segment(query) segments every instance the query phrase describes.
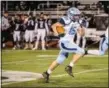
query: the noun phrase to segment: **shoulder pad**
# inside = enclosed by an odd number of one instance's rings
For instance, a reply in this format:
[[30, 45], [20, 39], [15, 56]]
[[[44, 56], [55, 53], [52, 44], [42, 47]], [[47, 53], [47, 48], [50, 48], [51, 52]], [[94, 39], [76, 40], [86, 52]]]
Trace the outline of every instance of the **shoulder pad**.
[[67, 16], [63, 16], [62, 18], [64, 21], [66, 25], [71, 23], [71, 21]]

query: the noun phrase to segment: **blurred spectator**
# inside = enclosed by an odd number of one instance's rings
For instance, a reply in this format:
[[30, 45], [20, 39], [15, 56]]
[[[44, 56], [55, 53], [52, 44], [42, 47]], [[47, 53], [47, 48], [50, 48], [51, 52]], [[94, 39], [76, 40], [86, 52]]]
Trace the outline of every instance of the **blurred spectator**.
[[21, 1], [20, 4], [19, 8], [20, 8], [21, 11], [25, 11], [29, 10], [29, 6], [28, 5], [25, 1]]
[[9, 41], [13, 41], [13, 32], [15, 29], [15, 17], [14, 14], [11, 18], [10, 16], [9, 19], [8, 18], [10, 26], [8, 30], [9, 37], [8, 38]]
[[18, 5], [15, 6], [16, 11], [20, 11], [20, 9]]
[[[85, 48], [86, 42], [86, 40], [85, 35], [81, 36], [78, 32], [76, 35], [75, 33], [74, 39], [74, 43], [75, 41], [77, 45], [83, 48]], [[86, 30], [89, 25], [89, 23], [87, 19], [86, 14], [82, 12], [81, 16], [79, 20], [79, 22], [81, 26], [81, 27], [85, 29], [84, 32]]]
[[37, 34], [37, 40], [35, 44], [35, 48], [34, 46], [33, 50], [38, 49], [38, 45], [41, 37], [41, 39], [42, 45], [41, 43], [42, 47], [42, 50], [46, 50], [45, 45], [45, 41], [46, 33], [48, 33], [49, 29], [48, 31], [48, 26], [46, 20], [44, 18], [44, 14], [42, 13], [41, 12], [40, 16], [39, 20], [38, 18], [35, 24], [35, 31]]
[[94, 15], [91, 15], [90, 18], [89, 24], [89, 28], [95, 28], [96, 27], [96, 23], [94, 17]]
[[104, 7], [103, 6], [101, 2], [99, 2], [95, 5], [97, 5], [97, 11], [98, 9], [97, 14], [100, 14], [100, 10]]
[[8, 30], [10, 26], [8, 19], [8, 13], [9, 12], [5, 11], [1, 20], [2, 24], [1, 27], [2, 25], [1, 30], [2, 34], [1, 32], [2, 36], [1, 34], [2, 43], [2, 47], [5, 48], [5, 44], [8, 40], [8, 36], [9, 36]]
[[25, 18], [24, 14], [21, 14], [21, 28], [20, 26], [21, 30], [20, 28], [21, 31], [20, 36], [21, 40], [20, 43], [21, 41], [20, 46], [21, 49], [24, 48], [25, 44], [24, 45], [25, 37], [24, 38], [25, 34], [26, 24], [24, 24]]
[[36, 3], [32, 1], [33, 2], [28, 2], [29, 6], [29, 8], [32, 12], [35, 8], [36, 6]]
[[27, 21], [26, 24], [25, 38], [26, 44], [25, 43], [25, 48], [23, 49], [28, 49], [28, 48], [32, 49], [33, 47], [33, 43], [32, 45], [33, 41], [33, 37], [34, 38], [33, 34], [34, 30], [34, 25], [35, 27], [34, 21], [32, 16], [29, 16]]
[[25, 25], [27, 23], [29, 18], [28, 14], [25, 14], [24, 17], [25, 18], [24, 23]]
[[95, 22], [97, 30], [105, 30], [106, 29], [108, 24], [109, 24], [109, 19], [108, 15], [103, 17], [104, 16], [97, 15], [99, 16], [95, 16], [94, 18], [96, 23]]
[[21, 23], [22, 25], [21, 16], [19, 15], [17, 15], [14, 21], [15, 23], [15, 27], [13, 35], [14, 42], [14, 46], [13, 49], [20, 48], [20, 44], [21, 36], [20, 37], [21, 29]]
[[82, 11], [80, 21], [81, 25], [87, 28], [89, 27], [89, 20], [85, 13], [83, 12]]
[[52, 24], [52, 19], [50, 18], [50, 14], [49, 16], [48, 14], [44, 16], [44, 18], [46, 21], [48, 26], [49, 32], [47, 36], [46, 35], [46, 39], [47, 45], [46, 43], [46, 48], [49, 48], [49, 43], [53, 42], [52, 41], [53, 33], [53, 31], [51, 27], [53, 23]]
[[52, 24], [52, 18], [51, 20], [50, 15], [46, 14], [48, 15], [44, 15], [44, 18], [47, 23], [49, 31], [50, 32], [52, 32], [51, 26]]

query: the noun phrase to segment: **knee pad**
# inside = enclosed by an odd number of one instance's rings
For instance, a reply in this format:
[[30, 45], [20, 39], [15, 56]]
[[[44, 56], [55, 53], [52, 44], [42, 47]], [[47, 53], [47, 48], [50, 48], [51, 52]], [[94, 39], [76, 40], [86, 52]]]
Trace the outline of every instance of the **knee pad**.
[[58, 62], [56, 63], [62, 64], [64, 60], [68, 57], [68, 53], [64, 52], [60, 52], [58, 56], [56, 61]]

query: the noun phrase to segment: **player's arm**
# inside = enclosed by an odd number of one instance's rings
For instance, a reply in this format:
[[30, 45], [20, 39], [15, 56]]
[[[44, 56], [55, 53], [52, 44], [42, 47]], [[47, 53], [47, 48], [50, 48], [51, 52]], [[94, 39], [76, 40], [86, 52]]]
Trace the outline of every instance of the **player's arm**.
[[47, 22], [45, 22], [45, 28], [48, 36], [49, 33], [49, 30]]
[[37, 33], [38, 23], [37, 19], [36, 18], [35, 23], [34, 32]]
[[79, 26], [77, 32], [81, 35], [79, 36], [84, 36], [85, 34], [85, 28], [80, 26], [80, 28]]
[[64, 30], [63, 28], [65, 24], [64, 20], [62, 18], [57, 22], [55, 23], [51, 26], [55, 36], [57, 36], [61, 33], [65, 31]]

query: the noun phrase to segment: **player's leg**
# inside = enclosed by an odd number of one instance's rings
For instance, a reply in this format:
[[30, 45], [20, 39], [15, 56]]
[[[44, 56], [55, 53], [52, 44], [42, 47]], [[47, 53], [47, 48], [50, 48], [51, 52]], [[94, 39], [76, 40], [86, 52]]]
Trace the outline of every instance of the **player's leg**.
[[61, 50], [57, 58], [50, 66], [48, 70], [48, 74], [50, 69], [50, 71], [52, 71], [59, 65], [63, 63], [64, 60], [68, 57], [68, 53], [66, 52], [64, 52]]
[[8, 30], [4, 30], [3, 33], [4, 31], [3, 36], [3, 48], [7, 47], [6, 46], [6, 42], [8, 41], [9, 34]]
[[15, 45], [17, 44], [16, 41], [17, 41], [16, 32], [14, 31], [13, 35], [13, 39], [14, 43], [13, 41], [14, 45], [13, 49], [16, 49], [17, 46]]
[[79, 33], [76, 34], [77, 36], [76, 44], [79, 46], [80, 42], [80, 39], [81, 37]]
[[86, 39], [84, 35], [82, 38], [83, 42], [82, 40], [82, 48], [84, 49], [86, 45]]
[[29, 37], [29, 31], [27, 29], [25, 32], [25, 45], [24, 49], [28, 49]]
[[17, 47], [20, 48], [20, 31], [18, 31], [16, 36], [17, 38]]
[[104, 55], [105, 52], [108, 48], [108, 39], [106, 38], [102, 38], [100, 42], [99, 50], [88, 50], [88, 54], [97, 55]]
[[69, 66], [68, 64], [65, 68], [65, 70], [70, 76], [74, 77], [72, 69], [77, 62], [83, 55], [84, 54], [74, 54], [72, 59], [69, 64]]
[[[108, 38], [105, 37], [102, 41], [99, 47], [99, 53], [100, 55], [104, 55], [106, 51], [107, 50], [109, 45]], [[103, 41], [104, 39], [104, 43]]]
[[73, 76], [72, 68], [74, 67], [74, 66], [85, 53], [85, 50], [84, 50], [78, 46], [76, 46], [77, 50], [75, 53], [77, 53], [73, 55], [73, 57], [68, 66], [67, 65], [65, 69], [66, 71], [69, 75]]
[[46, 50], [45, 46], [45, 42], [46, 32], [44, 28], [42, 31], [41, 29], [41, 40], [42, 46], [42, 50]]
[[51, 71], [55, 70], [55, 68], [59, 66], [59, 65], [63, 63], [64, 60], [68, 57], [68, 53], [66, 52], [60, 51], [60, 52], [56, 60], [55, 59], [49, 67], [47, 71], [43, 73], [43, 77], [44, 77], [46, 82], [49, 82], [49, 75], [53, 72]]
[[1, 35], [2, 47], [3, 49], [5, 46], [5, 31], [4, 29], [1, 33]]
[[33, 41], [33, 31], [30, 31], [30, 44], [29, 45], [32, 50], [33, 47], [33, 43], [32, 45]]
[[40, 40], [41, 32], [40, 34], [40, 29], [38, 29], [37, 32], [37, 39], [35, 43], [35, 47], [31, 50], [35, 50], [38, 49], [38, 45]]
[[71, 61], [68, 66], [65, 67], [65, 71], [71, 76], [73, 76], [72, 72], [72, 68], [77, 61], [85, 54], [85, 50], [84, 49], [79, 47], [77, 44], [70, 42], [67, 43], [63, 42], [61, 44], [62, 49], [65, 51], [73, 53], [76, 53], [73, 57]]
[[25, 32], [21, 31], [20, 36], [20, 48], [22, 49], [24, 46], [25, 37], [24, 39], [24, 33]]

